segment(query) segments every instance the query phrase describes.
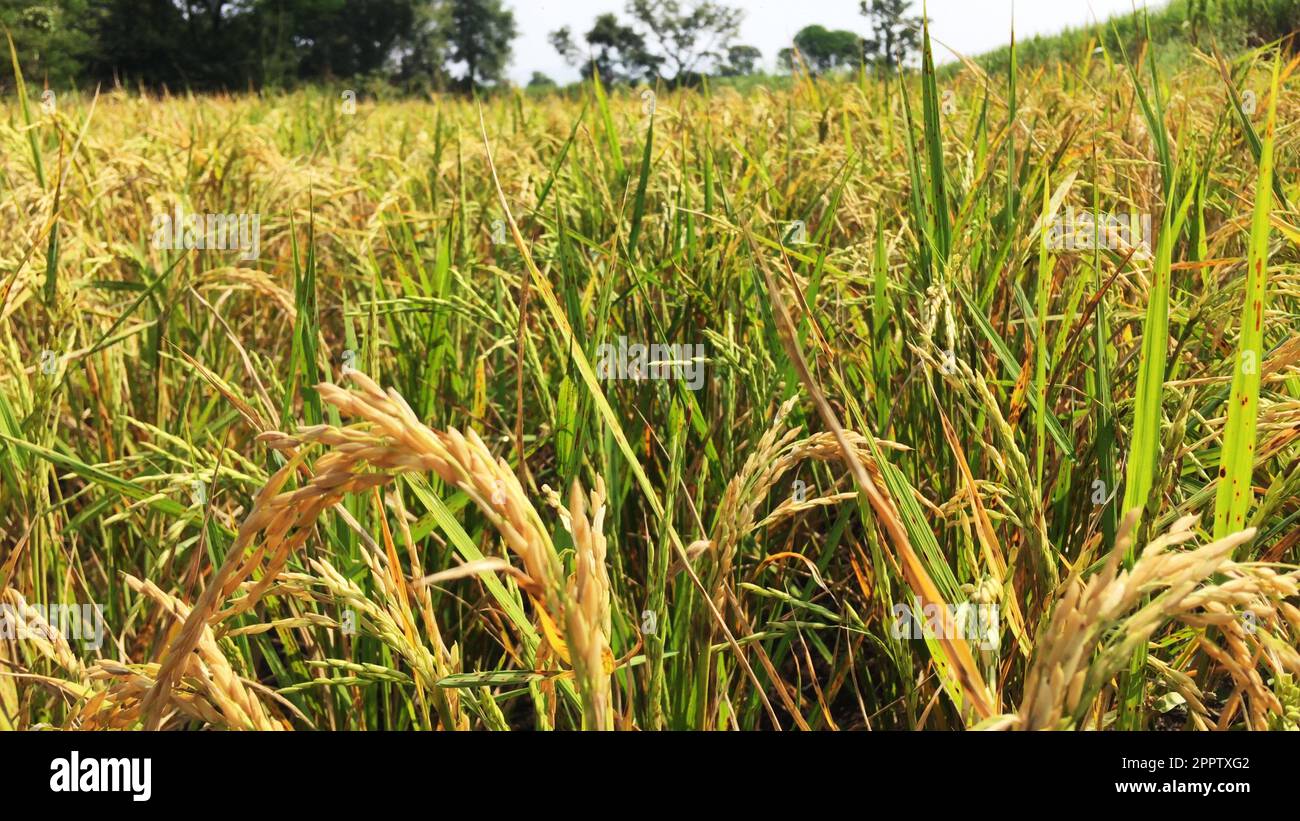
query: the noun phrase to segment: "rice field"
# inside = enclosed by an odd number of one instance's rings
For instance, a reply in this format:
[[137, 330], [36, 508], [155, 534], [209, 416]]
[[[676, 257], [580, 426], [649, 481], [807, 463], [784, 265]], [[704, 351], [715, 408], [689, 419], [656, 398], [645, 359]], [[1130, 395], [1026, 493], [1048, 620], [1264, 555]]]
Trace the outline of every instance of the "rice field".
[[934, 71], [928, 45], [921, 69], [902, 78], [806, 76], [754, 88], [606, 89], [588, 81], [578, 93], [380, 101], [334, 89], [232, 96], [157, 96], [123, 88], [52, 98], [29, 83], [0, 106], [0, 728], [433, 730], [1298, 729], [1300, 721], [1300, 297], [1297, 60], [1267, 48], [1224, 57], [1198, 51], [1171, 67], [1147, 53], [1084, 52], [1078, 61], [988, 74], [972, 61]]

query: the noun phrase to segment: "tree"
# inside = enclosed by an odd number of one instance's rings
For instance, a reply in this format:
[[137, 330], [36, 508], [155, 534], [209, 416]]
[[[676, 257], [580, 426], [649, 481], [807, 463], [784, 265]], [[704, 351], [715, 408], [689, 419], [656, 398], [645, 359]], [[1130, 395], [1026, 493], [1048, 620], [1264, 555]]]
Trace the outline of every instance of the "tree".
[[855, 33], [843, 30], [832, 31], [815, 24], [802, 29], [794, 36], [794, 44], [807, 64], [810, 71], [817, 73], [858, 64], [862, 57], [862, 41]]
[[860, 12], [869, 20], [874, 36], [864, 41], [864, 53], [877, 65], [892, 71], [898, 69], [905, 61], [909, 54], [916, 51], [920, 44], [921, 18], [904, 14], [910, 6], [909, 0], [860, 0]]
[[[26, 82], [37, 86], [46, 80], [57, 85], [72, 82], [84, 71], [85, 62], [93, 50], [93, 38], [88, 30], [97, 16], [97, 10], [85, 0], [59, 0], [37, 5], [28, 0], [0, 0], [0, 27], [11, 34]], [[9, 57], [6, 52], [0, 62], [0, 76], [7, 76], [12, 69]], [[7, 42], [0, 36], [0, 48], [7, 52]]]
[[572, 65], [581, 67], [584, 75], [598, 74], [603, 84], [610, 85], [620, 82], [632, 83], [655, 76], [661, 60], [647, 50], [644, 38], [634, 29], [620, 23], [615, 15], [606, 13], [597, 17], [592, 28], [584, 37], [588, 49], [585, 58], [582, 50], [574, 43], [568, 26], [549, 34], [550, 44]]
[[[96, 44], [84, 79], [171, 88], [244, 90], [248, 87], [387, 75], [405, 81], [418, 74], [439, 71], [444, 58], [439, 32], [446, 28], [442, 0], [96, 0], [92, 26]], [[68, 5], [82, 0], [57, 0]]]
[[718, 73], [722, 76], [746, 76], [755, 73], [758, 62], [763, 58], [760, 50], [752, 46], [746, 45], [736, 45], [730, 47], [727, 52], [727, 60], [725, 65], [721, 66]]
[[500, 0], [448, 0], [448, 30], [449, 57], [453, 61], [465, 64], [466, 68], [461, 83], [466, 91], [499, 81], [510, 57], [510, 43], [517, 35], [513, 12], [504, 8]]
[[537, 90], [542, 90], [553, 89], [557, 85], [553, 79], [544, 73], [539, 71], [533, 71], [530, 79], [527, 84], [527, 88]]
[[450, 84], [446, 68], [448, 47], [447, 36], [450, 29], [448, 10], [444, 4], [423, 0], [414, 4], [414, 23], [404, 35], [394, 55], [395, 66], [394, 81], [409, 91], [416, 90], [424, 92], [444, 89]]
[[548, 41], [566, 62], [577, 65], [581, 60], [581, 51], [573, 41], [571, 28], [565, 26], [548, 34]]
[[390, 56], [419, 24], [422, 4], [406, 0], [297, 0], [291, 3], [265, 3], [256, 8], [255, 28], [265, 36], [269, 31], [281, 34], [275, 45], [279, 56], [292, 66], [297, 79], [348, 78], [380, 72], [388, 67]]
[[227, 89], [238, 90], [260, 81], [258, 40], [260, 13], [257, 7], [238, 5], [219, 0], [203, 3], [193, 0], [109, 0], [100, 4], [95, 29], [96, 47], [89, 74], [101, 81], [137, 82], [154, 87], [188, 88], [195, 90]]
[[699, 74], [708, 62], [720, 62], [738, 31], [743, 12], [710, 0], [693, 0], [688, 9], [683, 9], [680, 0], [629, 0], [626, 12], [650, 32], [665, 66], [672, 70], [671, 82], [684, 82]]
[[627, 12], [641, 29], [623, 23], [613, 14], [601, 14], [585, 37], [590, 53], [585, 59], [567, 26], [550, 34], [550, 43], [574, 66], [583, 65], [585, 72], [596, 71], [604, 83], [649, 80], [667, 69], [669, 82], [675, 85], [695, 81], [707, 67], [721, 67], [744, 13], [711, 0], [692, 0], [686, 9], [679, 0], [628, 0]]

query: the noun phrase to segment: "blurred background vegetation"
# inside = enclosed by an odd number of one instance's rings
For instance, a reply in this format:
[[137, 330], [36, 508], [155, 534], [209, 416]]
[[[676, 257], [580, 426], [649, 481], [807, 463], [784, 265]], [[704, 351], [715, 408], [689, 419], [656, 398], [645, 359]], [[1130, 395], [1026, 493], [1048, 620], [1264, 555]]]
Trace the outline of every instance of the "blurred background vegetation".
[[[479, 91], [510, 86], [505, 73], [518, 32], [512, 10], [501, 0], [25, 0], [0, 0], [0, 26], [12, 36], [24, 75], [33, 83], [51, 86], [122, 86], [175, 91], [237, 91], [342, 81], [375, 96], [436, 91]], [[712, 0], [629, 0], [622, 15], [600, 14], [585, 32], [562, 28], [549, 34], [552, 46], [586, 77], [598, 72], [606, 85], [662, 82], [672, 86], [697, 84], [707, 77], [718, 84], [744, 87], [756, 81], [780, 84], [797, 64], [812, 74], [891, 70], [914, 64], [919, 32], [919, 7], [904, 0], [855, 0], [864, 18], [860, 31], [832, 30], [813, 24], [791, 34], [791, 45], [772, 56], [737, 40], [743, 10]], [[1300, 24], [1300, 0], [1174, 0], [1150, 15], [1152, 41], [1162, 50], [1219, 47], [1228, 52], [1285, 38]], [[1133, 49], [1141, 38], [1137, 23], [1129, 16], [1017, 44], [1021, 65], [1074, 59], [1103, 40], [1108, 49]], [[986, 70], [1005, 71], [1010, 52], [1004, 48], [978, 58]], [[534, 71], [529, 90], [545, 93], [558, 87], [547, 75]], [[0, 64], [0, 90], [13, 91], [12, 66]], [[777, 77], [762, 72], [767, 56], [776, 57]]]

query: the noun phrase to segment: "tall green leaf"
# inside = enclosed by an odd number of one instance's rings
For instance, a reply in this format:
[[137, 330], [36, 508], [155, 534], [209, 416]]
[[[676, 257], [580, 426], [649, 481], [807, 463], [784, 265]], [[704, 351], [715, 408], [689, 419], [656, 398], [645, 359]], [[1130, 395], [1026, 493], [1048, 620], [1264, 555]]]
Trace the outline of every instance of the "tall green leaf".
[[1263, 324], [1267, 303], [1267, 280], [1269, 223], [1272, 206], [1272, 187], [1276, 108], [1278, 89], [1278, 66], [1274, 63], [1268, 115], [1260, 162], [1247, 265], [1247, 276], [1238, 347], [1234, 362], [1231, 390], [1219, 466], [1214, 515], [1214, 537], [1220, 538], [1245, 527], [1247, 513], [1252, 503], [1252, 477], [1255, 453], [1263, 348]]

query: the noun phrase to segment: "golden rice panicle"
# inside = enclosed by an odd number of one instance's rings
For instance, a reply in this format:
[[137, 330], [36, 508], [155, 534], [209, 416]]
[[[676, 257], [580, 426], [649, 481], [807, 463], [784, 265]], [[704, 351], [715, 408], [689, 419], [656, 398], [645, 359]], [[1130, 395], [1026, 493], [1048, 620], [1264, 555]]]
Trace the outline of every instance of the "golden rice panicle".
[[[248, 685], [234, 670], [219, 646], [210, 627], [204, 624], [195, 653], [191, 653], [182, 676], [191, 689], [204, 696], [222, 717], [222, 725], [230, 729], [249, 730], [275, 730], [288, 729], [288, 724], [281, 719], [274, 719], [262, 701], [251, 692]], [[183, 621], [190, 615], [190, 608], [177, 598], [164, 592], [152, 582], [127, 575], [125, 581], [131, 589], [155, 601], [173, 618]]]
[[[799, 434], [798, 428], [787, 428], [786, 419], [800, 397], [796, 394], [778, 408], [771, 426], [766, 430], [738, 473], [729, 482], [723, 495], [711, 541], [713, 563], [708, 584], [716, 606], [721, 610], [724, 606], [726, 590], [740, 541], [753, 524], [758, 505], [763, 501], [772, 484], [787, 467], [778, 461], [778, 456]], [[710, 632], [715, 626], [710, 622]]]
[[610, 686], [612, 655], [609, 647], [610, 621], [610, 584], [606, 563], [607, 544], [603, 531], [605, 487], [599, 478], [590, 499], [591, 519], [586, 518], [588, 501], [576, 479], [571, 488], [569, 512], [575, 551], [575, 570], [568, 580], [565, 605], [566, 640], [571, 660], [583, 694], [588, 722], [593, 729], [612, 729]]
[[5, 589], [0, 597], [0, 603], [8, 603], [9, 607], [0, 612], [0, 620], [16, 620], [17, 624], [6, 625], [15, 635], [31, 641], [41, 654], [49, 658], [66, 670], [79, 674], [84, 671], [84, 667], [73, 651], [63, 631], [51, 625], [39, 609], [31, 606], [18, 590], [11, 587]]
[[1192, 550], [1174, 553], [1169, 548], [1193, 539], [1196, 516], [1181, 517], [1167, 532], [1149, 543], [1130, 570], [1120, 570], [1122, 558], [1128, 551], [1137, 521], [1137, 511], [1131, 511], [1125, 518], [1118, 541], [1102, 569], [1085, 583], [1076, 575], [1066, 582], [1066, 589], [1036, 647], [1016, 725], [1024, 729], [1058, 729], [1079, 727], [1097, 695], [1129, 662], [1135, 652], [1165, 623], [1183, 617], [1189, 608], [1233, 593], [1208, 580], [1227, 565], [1233, 550], [1255, 536], [1252, 528]]

